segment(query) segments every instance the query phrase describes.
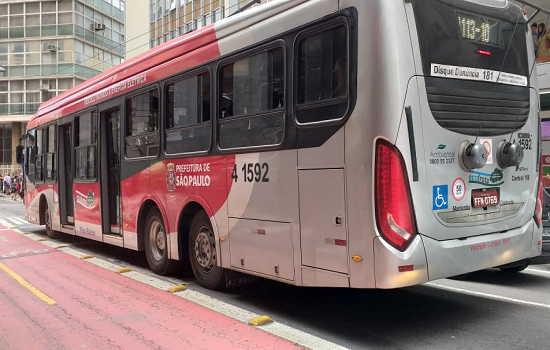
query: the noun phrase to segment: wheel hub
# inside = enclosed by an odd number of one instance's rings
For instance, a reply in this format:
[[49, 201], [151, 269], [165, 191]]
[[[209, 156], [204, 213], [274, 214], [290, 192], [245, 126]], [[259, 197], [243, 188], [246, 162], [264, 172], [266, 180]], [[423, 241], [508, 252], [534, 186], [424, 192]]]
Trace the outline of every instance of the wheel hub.
[[194, 247], [196, 259], [199, 264], [205, 272], [209, 272], [215, 265], [216, 259], [216, 251], [214, 237], [211, 231], [206, 227], [202, 227], [196, 238]]
[[163, 257], [166, 246], [166, 235], [164, 231], [160, 222], [156, 221], [151, 225], [149, 232], [149, 237], [151, 249], [153, 256], [156, 261], [160, 261]]

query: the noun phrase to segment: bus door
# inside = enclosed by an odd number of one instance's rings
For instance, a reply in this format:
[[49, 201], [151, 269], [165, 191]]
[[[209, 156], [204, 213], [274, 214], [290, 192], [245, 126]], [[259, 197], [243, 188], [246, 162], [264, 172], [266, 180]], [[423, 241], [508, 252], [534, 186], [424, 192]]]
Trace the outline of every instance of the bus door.
[[120, 154], [119, 150], [120, 132], [120, 110], [112, 110], [110, 111], [101, 113], [101, 130], [105, 130], [101, 134], [101, 152], [102, 156], [101, 175], [101, 182], [102, 208], [102, 225], [104, 234], [121, 235], [120, 198]]
[[61, 150], [59, 153], [59, 188], [60, 216], [61, 224], [74, 224], [74, 210], [73, 187], [73, 174], [72, 170], [74, 147], [72, 140], [72, 123], [59, 125], [59, 150]]

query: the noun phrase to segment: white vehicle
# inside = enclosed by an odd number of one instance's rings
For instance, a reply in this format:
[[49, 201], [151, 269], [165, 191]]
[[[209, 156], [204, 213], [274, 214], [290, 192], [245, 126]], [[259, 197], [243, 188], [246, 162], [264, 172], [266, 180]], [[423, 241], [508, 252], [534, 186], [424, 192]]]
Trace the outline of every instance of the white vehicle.
[[53, 236], [57, 230], [145, 252], [152, 270], [160, 274], [168, 273], [176, 260], [188, 260], [200, 284], [213, 289], [229, 284], [233, 270], [296, 285], [365, 288], [397, 288], [492, 267], [517, 268], [541, 253], [540, 123], [533, 43], [521, 8], [506, 0], [283, 0], [269, 2], [166, 43], [95, 78], [42, 105], [29, 124], [26, 203], [28, 221], [46, 224]]

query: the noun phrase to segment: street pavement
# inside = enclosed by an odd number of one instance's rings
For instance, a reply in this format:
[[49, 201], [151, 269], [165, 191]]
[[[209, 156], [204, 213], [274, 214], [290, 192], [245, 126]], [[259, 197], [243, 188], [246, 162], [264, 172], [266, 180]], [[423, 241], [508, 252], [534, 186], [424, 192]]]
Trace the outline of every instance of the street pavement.
[[[196, 349], [281, 349], [290, 348], [335, 349], [550, 349], [550, 265], [531, 266], [522, 273], [508, 274], [495, 269], [481, 271], [465, 281], [445, 279], [419, 286], [394, 290], [362, 290], [295, 287], [263, 279], [249, 285], [220, 292], [207, 290], [197, 285], [190, 276], [179, 274], [168, 277], [156, 276], [148, 270], [144, 254], [76, 237], [66, 236], [59, 240], [37, 241], [46, 237], [43, 227], [28, 224], [24, 219], [24, 209], [21, 203], [0, 197], [0, 225], [8, 228], [0, 228], [0, 262], [56, 303], [51, 305], [22, 285], [10, 274], [0, 268], [0, 349]], [[267, 314], [273, 321], [257, 328], [247, 324], [250, 318]], [[188, 289], [175, 293], [166, 292], [169, 286], [185, 285]], [[128, 267], [133, 271], [125, 273], [113, 272], [122, 267]], [[78, 259], [86, 254], [93, 255], [93, 259]]]

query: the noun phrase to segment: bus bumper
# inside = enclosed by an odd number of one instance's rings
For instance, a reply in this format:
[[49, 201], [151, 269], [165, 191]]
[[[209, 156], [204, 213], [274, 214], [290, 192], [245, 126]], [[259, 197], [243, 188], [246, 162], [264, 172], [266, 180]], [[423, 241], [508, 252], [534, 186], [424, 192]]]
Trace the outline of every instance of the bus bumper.
[[541, 243], [542, 233], [533, 220], [520, 227], [502, 233], [496, 233], [459, 240], [436, 241], [428, 237], [422, 237], [424, 243], [428, 265], [429, 281], [463, 274], [484, 269], [510, 264], [522, 260], [536, 257], [541, 254]]
[[376, 288], [396, 288], [409, 286], [433, 280], [455, 276], [471, 272], [513, 263], [521, 260], [534, 258], [541, 255], [541, 242], [542, 234], [532, 219], [524, 226], [501, 233], [496, 233], [462, 239], [438, 241], [426, 236], [418, 235], [405, 252], [399, 252], [384, 242], [382, 238], [376, 237], [374, 241], [375, 268]]

